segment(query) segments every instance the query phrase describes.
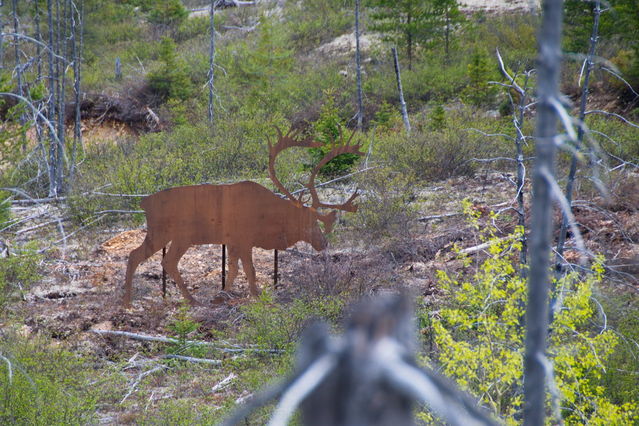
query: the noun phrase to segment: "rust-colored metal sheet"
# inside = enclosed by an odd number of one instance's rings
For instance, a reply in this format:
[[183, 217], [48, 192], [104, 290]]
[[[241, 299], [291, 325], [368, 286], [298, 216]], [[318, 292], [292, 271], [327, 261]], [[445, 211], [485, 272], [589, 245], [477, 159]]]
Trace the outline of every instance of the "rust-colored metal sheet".
[[[169, 249], [162, 261], [163, 268], [176, 283], [183, 296], [192, 304], [197, 303], [188, 290], [178, 270], [178, 262], [190, 246], [202, 244], [222, 244], [227, 246], [229, 265], [226, 287], [230, 289], [238, 272], [238, 260], [242, 260], [243, 268], [248, 280], [250, 293], [254, 296], [258, 295], [251, 250], [255, 247], [267, 249], [283, 250], [300, 241], [307, 241], [316, 250], [323, 250], [327, 244], [324, 233], [330, 233], [338, 210], [353, 212], [358, 208], [352, 203], [357, 196], [357, 191], [344, 203], [336, 205], [321, 203], [315, 188], [315, 178], [321, 167], [340, 154], [347, 153], [363, 155], [358, 144], [351, 145], [352, 135], [345, 143], [342, 136], [335, 146], [313, 169], [307, 186], [312, 202], [311, 206], [305, 206], [301, 196], [297, 199], [282, 185], [275, 175], [275, 159], [280, 152], [291, 147], [317, 148], [323, 144], [310, 138], [298, 139], [296, 133], [289, 131], [285, 136], [278, 130], [278, 142], [274, 145], [269, 144], [269, 174], [276, 187], [288, 198], [283, 198], [259, 184], [249, 181], [223, 185], [206, 184], [171, 188], [153, 194], [143, 199], [141, 205], [145, 212], [147, 221], [147, 233], [145, 241], [130, 253], [126, 273], [123, 305], [130, 306], [132, 297], [132, 277], [139, 264], [170, 243]], [[320, 213], [319, 208], [332, 209], [327, 213]], [[319, 222], [324, 223], [324, 232], [320, 229]]]

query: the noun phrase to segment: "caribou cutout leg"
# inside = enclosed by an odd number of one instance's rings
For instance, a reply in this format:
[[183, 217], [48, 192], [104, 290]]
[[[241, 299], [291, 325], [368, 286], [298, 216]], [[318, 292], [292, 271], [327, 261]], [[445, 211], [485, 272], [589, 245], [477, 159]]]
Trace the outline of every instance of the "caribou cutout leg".
[[133, 275], [139, 264], [145, 261], [162, 248], [169, 242], [168, 241], [160, 240], [154, 241], [152, 237], [148, 233], [142, 244], [131, 252], [129, 256], [126, 272], [124, 297], [123, 301], [123, 305], [126, 309], [131, 306], [132, 294], [132, 281]]
[[232, 289], [234, 281], [238, 274], [239, 264], [239, 254], [235, 246], [228, 246], [228, 265], [229, 269], [227, 278], [226, 283], [226, 290], [229, 291]]
[[190, 246], [186, 244], [173, 242], [170, 247], [165, 258], [162, 260], [162, 266], [176, 283], [184, 298], [193, 306], [201, 304], [195, 300], [188, 290], [186, 285], [184, 282], [178, 269], [178, 263]]
[[252, 248], [242, 252], [240, 255], [242, 261], [242, 265], [249, 285], [249, 289], [251, 296], [255, 297], [259, 296], [260, 292], [256, 284], [256, 274], [253, 262], [252, 253]]

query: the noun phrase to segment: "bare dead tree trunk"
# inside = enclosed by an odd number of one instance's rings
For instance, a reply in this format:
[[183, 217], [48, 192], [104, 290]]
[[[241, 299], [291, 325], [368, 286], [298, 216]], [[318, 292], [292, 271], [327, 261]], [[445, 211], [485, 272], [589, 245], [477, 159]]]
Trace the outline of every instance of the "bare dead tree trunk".
[[[413, 45], [412, 34], [409, 29], [409, 31], [407, 34], [407, 46], [408, 66], [408, 70], [412, 70], [412, 55]], [[407, 17], [407, 24], [410, 25], [411, 21], [411, 14], [409, 13]]]
[[[0, 30], [0, 70], [4, 70], [4, 42], [3, 31]], [[2, 11], [3, 10], [4, 2], [0, 0], [0, 29], [4, 28], [4, 23]]]
[[446, 19], [445, 32], [445, 63], [448, 64], [450, 60], [449, 55], [450, 33], [451, 28], [450, 27], [450, 11], [448, 6], [446, 6], [445, 19]]
[[[15, 69], [17, 82], [17, 88], [19, 96], [24, 97], [24, 93], [22, 73], [23, 72], [20, 57], [19, 28], [19, 24], [17, 6], [17, 0], [12, 0], [12, 12], [14, 36]], [[21, 135], [22, 152], [26, 153], [27, 146], [26, 135], [23, 129]], [[22, 128], [26, 122], [26, 118], [23, 111], [20, 113], [19, 122]], [[1, 26], [0, 31], [2, 31]]]
[[555, 148], [555, 137], [557, 133], [557, 114], [555, 107], [559, 101], [558, 87], [561, 59], [561, 37], [563, 6], [563, 0], [544, 0], [543, 5], [543, 15], [541, 27], [538, 36], [538, 96], [536, 133], [537, 137], [535, 166], [533, 176], [533, 188], [530, 273], [528, 285], [528, 300], [526, 312], [526, 334], [524, 364], [524, 405], [523, 409], [524, 425], [533, 426], [543, 426], [545, 416], [546, 346], [548, 319], [549, 264], [552, 223], [552, 197], [551, 180], [554, 174]]
[[82, 32], [83, 28], [82, 22], [83, 0], [80, 0], [81, 4], [80, 9], [72, 1], [71, 21], [72, 27], [71, 31], [74, 78], [74, 92], [75, 98], [74, 121], [74, 135], [72, 151], [72, 156], [69, 176], [72, 183], [75, 175], [77, 151], [78, 144], [82, 147], [81, 120], [80, 102], [81, 68], [80, 41], [78, 40], [78, 23], [80, 28], [79, 32]]
[[363, 125], [363, 102], [362, 89], [361, 66], [360, 37], [359, 19], [360, 11], [360, 0], [355, 0], [355, 30], [356, 52], [356, 62], [357, 94], [358, 109], [357, 116], [357, 129], [361, 132]]
[[[33, 0], [35, 10], [34, 11], [35, 38], [39, 41], [43, 41], [42, 40], [40, 25], [40, 14], [38, 5], [39, 1], [37, 0]], [[41, 48], [40, 44], [36, 43], [37, 68], [37, 82], [39, 83], [42, 77], [41, 52]]]
[[64, 168], [65, 146], [65, 102], [66, 80], [66, 60], [68, 51], [67, 36], [67, 22], [68, 0], [63, 0], [62, 9], [60, 11], [60, 0], [58, 0], [57, 6], [58, 56], [58, 70], [57, 72], [59, 85], [58, 94], [58, 101], [59, 105], [57, 110], [58, 128], [59, 154], [57, 160], [57, 170], [56, 183], [59, 194], [64, 190]]
[[517, 167], [516, 186], [517, 184], [518, 224], [522, 230], [522, 235], [520, 239], [521, 245], [520, 259], [521, 273], [524, 277], [527, 271], [524, 267], [527, 262], [527, 240], [525, 232], [526, 228], [525, 217], [525, 200], [524, 196], [525, 170], [523, 146], [524, 142], [523, 128], [525, 117], [526, 104], [528, 99], [527, 95], [529, 76], [527, 71], [523, 88], [518, 106], [518, 114], [515, 125], [517, 134], [515, 140], [517, 159]]
[[[49, 82], [49, 95], [47, 117], [50, 123], [55, 126], [56, 96], [56, 85], [54, 57], [55, 46], [54, 41], [53, 16], [53, 0], [47, 0], [47, 11], [49, 54], [49, 74], [48, 78]], [[56, 171], [58, 147], [55, 129], [49, 129], [50, 136], [49, 147], [49, 162], [48, 166], [49, 188], [49, 197], [57, 197], [58, 194], [56, 182], [57, 171]]]
[[17, 0], [12, 0], [12, 17], [13, 21], [14, 41], [15, 65], [16, 73], [18, 94], [23, 97], [22, 71], [20, 57], [19, 40], [19, 24], [17, 10]]
[[394, 61], [394, 66], [400, 102], [402, 116], [405, 127], [408, 134], [410, 134], [411, 130], [406, 104], [404, 98], [402, 85], [401, 80], [400, 68], [399, 64], [397, 51], [395, 47], [391, 48]]
[[209, 76], [208, 84], [209, 92], [208, 115], [209, 122], [213, 125], [214, 121], [214, 77], [215, 55], [215, 0], [211, 0], [210, 9], [210, 38], [209, 61]]
[[[42, 130], [41, 119], [37, 114], [34, 114], [34, 122], [38, 147], [43, 157], [43, 164], [47, 164], [46, 157], [47, 155], [43, 138], [44, 134]], [[40, 23], [40, 19], [39, 0], [32, 0], [34, 5], [34, 24], [35, 28], [34, 37], [38, 42], [42, 42], [42, 37]], [[36, 65], [37, 69], [36, 84], [40, 84], [42, 80], [42, 57], [41, 59], [42, 49], [40, 43], [36, 43]], [[40, 107], [44, 101], [39, 99], [37, 103]]]
[[[589, 92], [589, 84], [591, 72], [594, 66], [593, 60], [598, 39], [599, 22], [601, 13], [601, 4], [600, 0], [595, 0], [594, 17], [589, 49], [586, 59], [585, 70], [580, 102], [579, 117], [579, 126], [571, 161], [571, 164], [568, 176], [565, 195], [569, 207], [572, 208], [572, 201], [573, 189], [577, 168], [578, 159], [576, 154], [580, 150], [584, 135], [584, 122], [587, 103], [587, 99]], [[567, 216], [564, 212], [562, 216], [562, 222], [557, 244], [556, 255], [556, 269], [558, 273], [562, 271], [562, 260], [567, 234], [567, 229], [569, 225]]]

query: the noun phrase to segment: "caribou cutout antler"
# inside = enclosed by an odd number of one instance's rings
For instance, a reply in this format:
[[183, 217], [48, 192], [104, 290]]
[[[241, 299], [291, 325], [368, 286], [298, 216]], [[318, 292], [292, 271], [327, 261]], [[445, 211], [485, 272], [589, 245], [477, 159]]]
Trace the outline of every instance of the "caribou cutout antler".
[[[351, 145], [353, 133], [345, 144], [340, 128], [340, 139], [312, 170], [307, 188], [312, 198], [312, 206], [306, 206], [302, 200], [303, 194], [298, 198], [294, 197], [278, 179], [275, 172], [276, 157], [284, 150], [292, 147], [319, 148], [322, 144], [311, 137], [299, 138], [300, 131], [289, 130], [285, 135], [277, 127], [278, 141], [273, 145], [269, 140], [269, 175], [274, 184], [288, 199], [282, 198], [255, 182], [246, 181], [227, 185], [200, 185], [171, 188], [151, 195], [142, 200], [141, 205], [145, 212], [147, 221], [147, 234], [143, 243], [130, 253], [126, 271], [125, 288], [123, 304], [129, 307], [132, 297], [132, 277], [139, 264], [170, 243], [170, 247], [162, 262], [163, 267], [174, 280], [184, 297], [192, 304], [197, 303], [188, 290], [178, 270], [178, 262], [190, 246], [202, 244], [223, 244], [228, 247], [229, 257], [228, 287], [231, 287], [238, 272], [238, 263], [240, 258], [249, 284], [250, 293], [255, 296], [260, 293], [257, 287], [252, 255], [253, 247], [282, 250], [292, 246], [299, 241], [305, 241], [318, 251], [324, 249], [327, 244], [325, 233], [331, 232], [337, 210], [355, 212], [358, 207], [352, 203], [357, 196], [357, 191], [343, 204], [323, 204], [319, 199], [315, 185], [316, 176], [320, 169], [332, 159], [343, 153], [363, 155], [358, 144]], [[332, 209], [329, 213], [319, 213], [318, 208]], [[324, 222], [324, 233], [319, 226], [318, 221]]]

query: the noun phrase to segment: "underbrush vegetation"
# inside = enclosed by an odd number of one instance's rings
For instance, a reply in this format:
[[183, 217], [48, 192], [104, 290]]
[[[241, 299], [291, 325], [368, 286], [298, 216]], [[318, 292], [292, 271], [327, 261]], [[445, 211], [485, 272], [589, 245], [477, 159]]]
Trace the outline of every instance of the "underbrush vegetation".
[[[425, 307], [420, 317], [431, 349], [425, 362], [441, 364], [443, 372], [505, 419], [507, 424], [518, 424], [523, 402], [522, 385], [523, 376], [524, 330], [523, 320], [526, 306], [526, 281], [515, 267], [521, 247], [518, 234], [497, 240], [488, 230], [481, 238], [489, 244], [489, 256], [477, 264], [465, 256], [460, 257], [465, 268], [454, 276], [439, 270], [439, 284], [446, 297], [446, 306]], [[592, 271], [586, 275], [570, 274], [553, 283], [553, 319], [549, 333], [548, 361], [552, 362], [554, 373], [549, 389], [547, 408], [550, 417], [561, 418], [568, 424], [632, 424], [639, 420], [639, 413], [636, 401], [628, 393], [626, 380], [615, 382], [611, 380], [636, 361], [632, 359], [621, 361], [620, 357], [627, 353], [626, 337], [610, 328], [606, 318], [599, 316], [598, 303], [593, 297], [603, 282], [603, 269], [600, 258], [592, 267]], [[618, 323], [620, 331], [627, 328], [624, 320]]]
[[38, 254], [35, 244], [33, 243], [21, 248], [14, 254], [0, 260], [0, 321], [1, 321], [7, 305], [17, 299], [23, 298], [28, 291], [31, 285], [38, 281], [41, 277], [39, 264], [42, 259], [42, 255]]
[[4, 329], [0, 334], [0, 387], [2, 394], [0, 401], [0, 423], [8, 424], [54, 425], [58, 424], [73, 425], [84, 425], [95, 421], [96, 404], [98, 397], [96, 386], [89, 384], [93, 376], [90, 362], [64, 349], [52, 346], [48, 340], [43, 338], [26, 338], [19, 335], [17, 331]]
[[[38, 209], [51, 198], [48, 173], [53, 151], [46, 128], [39, 137], [25, 115], [25, 103], [0, 98], [0, 230], [0, 249], [10, 244], [10, 256], [0, 258], [0, 424], [71, 425], [104, 423], [154, 425], [216, 424], [265, 385], [293, 371], [297, 341], [307, 324], [320, 319], [337, 333], [351, 303], [363, 296], [406, 290], [424, 302], [416, 313], [424, 340], [418, 354], [423, 363], [439, 370], [512, 425], [521, 422], [526, 284], [518, 263], [521, 231], [515, 228], [515, 146], [518, 93], [508, 88], [494, 49], [498, 48], [505, 68], [523, 86], [525, 71], [530, 106], [521, 127], [525, 175], [523, 215], [529, 221], [532, 163], [535, 153], [536, 34], [540, 15], [523, 11], [463, 12], [444, 31], [441, 20], [429, 22], [410, 41], [393, 26], [404, 24], [398, 14], [376, 22], [374, 4], [390, 10], [401, 2], [410, 6], [420, 2], [361, 1], [363, 128], [356, 131], [357, 111], [353, 0], [253, 1], [215, 11], [214, 121], [208, 122], [210, 19], [203, 0], [83, 0], [84, 14], [81, 94], [89, 101], [95, 93], [139, 107], [150, 126], [110, 121], [109, 114], [82, 120], [83, 145], [72, 138], [73, 66], [66, 62], [66, 137], [58, 217]], [[214, 299], [216, 305], [195, 308], [166, 300], [145, 312], [155, 293], [140, 293], [133, 310], [105, 309], [96, 300], [107, 292], [121, 292], [127, 251], [103, 257], [106, 238], [144, 223], [139, 200], [150, 193], [177, 186], [255, 181], [278, 193], [268, 176], [269, 147], [278, 137], [276, 128], [320, 141], [321, 148], [285, 150], [277, 159], [276, 174], [288, 191], [303, 191], [313, 168], [336, 144], [351, 138], [365, 155], [343, 154], [324, 166], [316, 178], [321, 198], [338, 203], [357, 190], [357, 213], [340, 212], [328, 240], [331, 248], [319, 254], [302, 245], [284, 253], [293, 272], [254, 301], [238, 301], [242, 286]], [[554, 309], [547, 356], [554, 373], [547, 397], [547, 414], [566, 424], [639, 424], [639, 299], [626, 289], [619, 290], [597, 259], [591, 269], [553, 281]], [[592, 112], [586, 116], [575, 200], [589, 205], [583, 233], [609, 240], [611, 253], [622, 239], [636, 250], [639, 228], [615, 223], [639, 211], [639, 128], [614, 115]], [[603, 20], [597, 65], [591, 81], [588, 109], [610, 108], [636, 123], [639, 119], [638, 97], [610, 70], [639, 83], [638, 27], [623, 8]], [[29, 98], [43, 114], [48, 114], [48, 52], [25, 38], [14, 51], [13, 37], [5, 33], [0, 91], [18, 93], [18, 70]], [[584, 2], [570, 0], [561, 88], [574, 112], [582, 85], [582, 62], [590, 36], [590, 18], [583, 24]], [[47, 42], [46, 1], [18, 2], [19, 31]], [[163, 334], [175, 340], [163, 343], [93, 335], [96, 325], [143, 334]], [[404, 129], [391, 47], [397, 47], [411, 132]], [[563, 189], [571, 156], [571, 141], [558, 156], [558, 182]], [[459, 203], [466, 191], [479, 208], [468, 222], [462, 222]], [[267, 424], [273, 406], [267, 406], [250, 415], [245, 424]], [[56, 241], [66, 248], [42, 255], [42, 241]], [[458, 244], [487, 244], [471, 255], [463, 255]], [[68, 291], [40, 292], [37, 284], [72, 288]], [[156, 270], [138, 273], [136, 279], [159, 280]], [[637, 254], [625, 248], [617, 253], [624, 262]], [[207, 264], [206, 277], [220, 273], [216, 266]], [[612, 195], [603, 201], [600, 180]], [[439, 423], [424, 411], [423, 424]], [[4, 17], [11, 15], [11, 2], [4, 2]], [[601, 231], [596, 212], [607, 216]], [[625, 33], [615, 33], [616, 15]], [[33, 17], [40, 6], [38, 28]]]

